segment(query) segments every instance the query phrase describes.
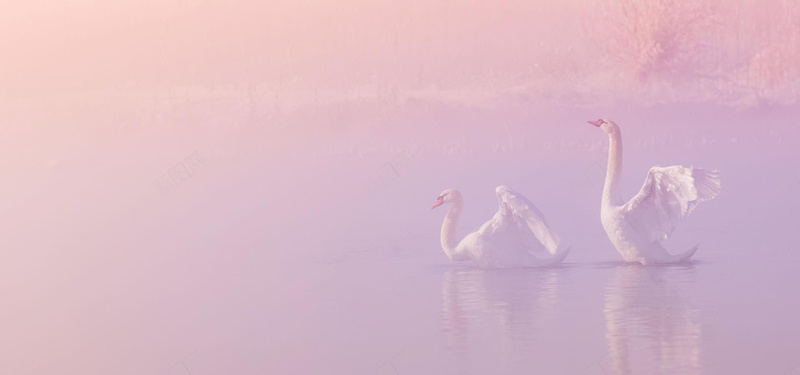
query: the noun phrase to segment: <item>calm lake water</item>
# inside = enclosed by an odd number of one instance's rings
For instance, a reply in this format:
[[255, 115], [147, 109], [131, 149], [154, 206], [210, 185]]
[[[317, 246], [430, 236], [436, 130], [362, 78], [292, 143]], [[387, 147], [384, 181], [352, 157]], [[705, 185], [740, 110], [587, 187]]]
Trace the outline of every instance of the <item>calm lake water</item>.
[[[688, 265], [655, 267], [622, 264], [602, 238], [596, 238], [596, 256], [577, 251], [560, 268], [532, 270], [483, 270], [446, 262], [436, 251], [435, 238], [399, 241], [380, 255], [319, 265], [321, 300], [318, 319], [325, 332], [320, 338], [329, 343], [324, 357], [345, 373], [410, 374], [472, 373], [549, 374], [679, 374], [762, 373], [789, 374], [797, 365], [800, 328], [795, 322], [800, 308], [794, 297], [798, 279], [790, 242], [775, 239], [768, 247], [759, 247], [755, 237], [727, 238], [740, 230], [712, 229], [714, 240], [708, 241], [694, 263]], [[752, 245], [760, 254], [731, 255]]]
[[[48, 169], [20, 173], [14, 178], [24, 183], [4, 187], [8, 200], [3, 218], [5, 256], [0, 272], [5, 303], [0, 322], [7, 338], [0, 342], [0, 372], [20, 374], [63, 373], [106, 374], [517, 374], [791, 374], [800, 372], [800, 337], [796, 233], [800, 185], [799, 130], [790, 118], [760, 122], [760, 128], [747, 127], [748, 118], [733, 126], [718, 118], [698, 124], [673, 115], [641, 125], [646, 116], [627, 115], [617, 120], [625, 136], [624, 194], [636, 194], [650, 165], [686, 164], [722, 170], [723, 192], [716, 200], [702, 203], [665, 245], [673, 253], [701, 243], [693, 264], [652, 268], [623, 264], [599, 224], [599, 199], [605, 161], [605, 136], [570, 115], [529, 125], [513, 123], [501, 132], [491, 127], [457, 131], [445, 127], [428, 133], [423, 141], [403, 131], [322, 138], [296, 150], [273, 141], [259, 130], [214, 134], [136, 135], [162, 151], [159, 158], [145, 159], [126, 133], [118, 143], [83, 148]], [[495, 185], [510, 185], [534, 201], [573, 249], [563, 265], [550, 269], [483, 270], [447, 260], [438, 243], [444, 210], [429, 210], [442, 188], [458, 188], [465, 196], [465, 214], [459, 225], [459, 236], [472, 231], [496, 212]], [[154, 183], [199, 151], [206, 163], [190, 164], [192, 173], [167, 190]]]

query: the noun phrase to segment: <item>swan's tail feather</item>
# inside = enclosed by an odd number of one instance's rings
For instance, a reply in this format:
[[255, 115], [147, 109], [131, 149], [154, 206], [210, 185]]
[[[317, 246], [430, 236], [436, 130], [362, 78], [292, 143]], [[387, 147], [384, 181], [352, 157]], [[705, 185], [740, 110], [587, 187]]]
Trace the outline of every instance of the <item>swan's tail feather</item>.
[[544, 260], [543, 266], [547, 267], [555, 265], [560, 263], [563, 261], [570, 251], [571, 247], [567, 246], [561, 246], [559, 250], [552, 256]]
[[688, 262], [690, 259], [694, 254], [698, 248], [699, 244], [680, 254], [674, 255], [673, 255], [670, 263], [681, 263]]

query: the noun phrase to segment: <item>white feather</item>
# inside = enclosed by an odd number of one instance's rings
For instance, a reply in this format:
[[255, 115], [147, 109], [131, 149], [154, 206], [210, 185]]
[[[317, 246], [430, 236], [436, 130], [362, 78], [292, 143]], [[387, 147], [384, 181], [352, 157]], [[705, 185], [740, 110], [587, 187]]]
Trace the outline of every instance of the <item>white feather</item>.
[[718, 171], [706, 171], [702, 169], [680, 166], [653, 167], [649, 170], [644, 184], [638, 194], [622, 208], [628, 223], [650, 242], [662, 241], [670, 236], [677, 226], [681, 218], [690, 214], [695, 208], [698, 202], [712, 199], [719, 194], [721, 187]]

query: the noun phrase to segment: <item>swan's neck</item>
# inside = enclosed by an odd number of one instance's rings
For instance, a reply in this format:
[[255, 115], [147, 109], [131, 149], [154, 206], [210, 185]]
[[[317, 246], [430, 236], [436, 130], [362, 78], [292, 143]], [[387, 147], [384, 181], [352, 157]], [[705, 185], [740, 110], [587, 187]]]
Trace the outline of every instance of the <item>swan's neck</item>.
[[621, 196], [622, 153], [622, 140], [620, 131], [617, 129], [609, 134], [609, 153], [607, 171], [603, 192], [602, 203], [604, 207], [615, 206], [619, 206], [623, 204]]
[[463, 205], [463, 201], [458, 201], [453, 203], [453, 204], [446, 214], [441, 231], [441, 244], [444, 252], [451, 260], [460, 261], [469, 259], [461, 252], [457, 252], [457, 248], [459, 242], [456, 237], [456, 227], [462, 211]]

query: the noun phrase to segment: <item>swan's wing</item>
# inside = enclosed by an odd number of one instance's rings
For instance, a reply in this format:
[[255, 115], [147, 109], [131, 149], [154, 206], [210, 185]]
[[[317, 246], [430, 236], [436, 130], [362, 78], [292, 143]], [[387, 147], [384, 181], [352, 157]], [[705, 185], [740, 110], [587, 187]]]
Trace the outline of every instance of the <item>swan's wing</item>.
[[625, 217], [629, 224], [633, 227], [649, 241], [654, 242], [666, 239], [673, 232], [681, 218], [691, 213], [699, 202], [712, 199], [719, 194], [721, 187], [718, 171], [709, 171], [697, 168], [678, 166], [652, 167], [648, 172], [644, 185], [636, 196], [623, 206]]
[[551, 230], [544, 216], [536, 207], [532, 202], [520, 194], [509, 188], [504, 186], [500, 186], [496, 189], [499, 205], [499, 211], [492, 220], [494, 226], [513, 223], [520, 228], [523, 241], [530, 245], [530, 249], [533, 251], [544, 246], [550, 254], [555, 254], [560, 243], [558, 235]]

